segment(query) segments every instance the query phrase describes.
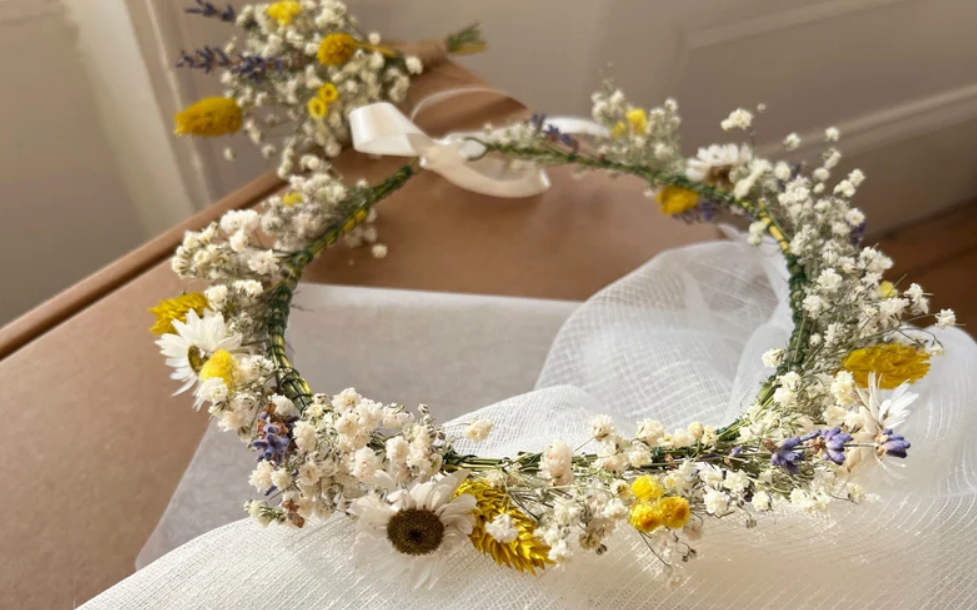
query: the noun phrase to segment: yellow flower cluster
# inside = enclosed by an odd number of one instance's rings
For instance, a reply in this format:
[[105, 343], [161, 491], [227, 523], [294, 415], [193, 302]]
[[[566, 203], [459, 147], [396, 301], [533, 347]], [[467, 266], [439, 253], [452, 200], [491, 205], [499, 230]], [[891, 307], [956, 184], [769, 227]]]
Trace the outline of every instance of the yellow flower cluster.
[[663, 486], [657, 478], [649, 475], [643, 475], [632, 483], [631, 490], [636, 499], [630, 511], [629, 518], [629, 523], [639, 531], [645, 533], [649, 533], [663, 526], [672, 529], [682, 528], [691, 516], [689, 502], [683, 497], [662, 497], [665, 491]]
[[352, 56], [360, 44], [350, 35], [345, 33], [333, 33], [324, 37], [317, 53], [317, 58], [320, 63], [327, 66], [337, 66], [345, 64]]
[[667, 185], [659, 190], [656, 197], [662, 212], [672, 216], [684, 213], [695, 208], [698, 204], [699, 195], [694, 191], [682, 187], [671, 185]]
[[625, 116], [627, 123], [620, 121], [613, 126], [610, 132], [611, 138], [619, 138], [627, 134], [630, 128], [630, 132], [637, 135], [642, 135], [646, 134], [648, 127], [647, 113], [641, 109], [632, 109], [627, 112]]
[[206, 97], [192, 104], [175, 115], [175, 134], [180, 135], [187, 135], [212, 137], [236, 133], [242, 126], [242, 110], [234, 99], [223, 97]]
[[885, 389], [893, 389], [905, 382], [914, 383], [926, 375], [930, 369], [929, 354], [912, 346], [893, 344], [882, 344], [854, 350], [847, 355], [842, 363], [842, 368], [851, 372], [857, 383], [862, 387], [868, 387], [870, 373], [875, 373], [878, 387]]
[[337, 100], [339, 96], [338, 90], [333, 83], [326, 83], [318, 89], [316, 97], [311, 98], [307, 105], [308, 113], [315, 119], [322, 119], [328, 117], [329, 105]]
[[204, 381], [214, 378], [221, 378], [229, 389], [233, 388], [238, 369], [235, 359], [227, 350], [219, 349], [214, 352], [201, 368], [199, 374], [200, 381]]
[[[537, 570], [542, 570], [552, 563], [548, 558], [549, 547], [535, 536], [535, 522], [512, 505], [504, 490], [493, 487], [482, 479], [472, 478], [464, 482], [457, 490], [457, 495], [469, 494], [475, 497], [477, 502], [475, 510], [476, 523], [470, 538], [476, 550], [490, 556], [497, 564], [535, 575]], [[509, 543], [500, 543], [485, 530], [485, 525], [503, 514], [508, 514], [519, 533], [517, 537]]]
[[147, 311], [156, 316], [156, 321], [149, 331], [157, 335], [176, 333], [172, 323], [175, 319], [185, 323], [187, 314], [193, 309], [200, 316], [210, 303], [202, 293], [189, 293], [170, 299], [165, 299]]
[[300, 14], [302, 10], [300, 3], [293, 0], [273, 2], [266, 9], [266, 14], [271, 18], [276, 20], [280, 27], [285, 27], [291, 24], [293, 18]]

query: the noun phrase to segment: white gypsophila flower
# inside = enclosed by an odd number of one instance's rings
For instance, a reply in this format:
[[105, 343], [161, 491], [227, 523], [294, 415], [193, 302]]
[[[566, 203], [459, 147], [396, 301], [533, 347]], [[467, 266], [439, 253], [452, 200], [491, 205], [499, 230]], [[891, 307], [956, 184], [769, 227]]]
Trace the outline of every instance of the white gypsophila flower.
[[485, 530], [490, 536], [498, 542], [504, 544], [508, 544], [517, 538], [519, 534], [519, 530], [508, 513], [504, 513], [493, 520], [486, 523]]
[[628, 515], [629, 510], [626, 504], [619, 498], [612, 498], [604, 507], [601, 514], [605, 518], [616, 520], [622, 519]]
[[599, 415], [592, 419], [590, 423], [590, 433], [592, 438], [599, 441], [604, 439], [616, 432], [616, 427], [612, 418], [606, 415]]
[[835, 148], [831, 148], [823, 154], [823, 166], [830, 170], [837, 166], [842, 157], [841, 152]]
[[292, 435], [297, 448], [300, 452], [305, 453], [313, 451], [316, 447], [317, 441], [316, 427], [311, 423], [307, 421], [298, 421], [292, 429]]
[[840, 132], [837, 128], [832, 126], [826, 129], [824, 136], [825, 141], [830, 142], [837, 142], [840, 137]]
[[365, 483], [370, 482], [374, 475], [381, 465], [381, 459], [373, 450], [368, 447], [363, 447], [356, 451], [352, 458], [352, 462], [350, 472], [354, 477]]
[[290, 487], [293, 481], [290, 471], [286, 468], [276, 468], [271, 474], [271, 482], [278, 490], [284, 490]]
[[166, 359], [166, 364], [176, 370], [170, 375], [172, 379], [185, 383], [174, 395], [187, 391], [197, 382], [200, 368], [215, 351], [224, 350], [233, 353], [240, 349], [243, 339], [240, 334], [230, 334], [223, 315], [205, 309], [201, 318], [195, 310], [190, 310], [187, 314], [185, 323], [178, 320], [171, 321], [176, 333], [168, 333], [161, 336], [156, 342]]
[[636, 437], [653, 447], [657, 445], [659, 441], [665, 434], [665, 428], [663, 424], [656, 420], [647, 419], [640, 422]]
[[475, 442], [480, 442], [486, 439], [492, 430], [493, 425], [491, 421], [483, 419], [479, 419], [469, 424], [465, 432], [465, 437], [469, 440]]
[[859, 226], [865, 221], [865, 217], [863, 212], [857, 208], [851, 208], [846, 212], [845, 217], [846, 221], [851, 225], [855, 227]]
[[714, 145], [699, 149], [695, 158], [691, 158], [687, 161], [686, 176], [691, 180], [702, 182], [725, 175], [727, 176], [741, 166], [751, 161], [753, 156], [752, 149], [745, 145], [728, 144], [724, 145]]
[[373, 257], [378, 259], [382, 259], [386, 257], [388, 253], [388, 247], [384, 244], [374, 244], [371, 248], [371, 253]]
[[668, 445], [673, 448], [682, 448], [692, 446], [695, 442], [696, 439], [685, 429], [678, 428], [672, 434], [667, 436]]
[[947, 328], [955, 325], [956, 321], [955, 312], [950, 309], [943, 309], [938, 313], [936, 315], [936, 323], [939, 328]]
[[275, 253], [271, 250], [260, 250], [253, 253], [248, 260], [248, 268], [261, 275], [271, 275], [277, 272], [278, 268], [278, 262]]
[[230, 394], [230, 389], [225, 381], [220, 378], [209, 378], [202, 382], [195, 390], [195, 401], [193, 408], [197, 410], [206, 402], [217, 403], [225, 401]]
[[842, 370], [835, 374], [835, 375], [830, 387], [831, 394], [840, 404], [848, 404], [852, 399], [852, 395], [855, 385], [855, 381], [853, 375], [848, 371]]
[[856, 191], [855, 187], [848, 179], [840, 181], [835, 187], [834, 192], [835, 195], [840, 195], [847, 198], [850, 198], [854, 196]]
[[557, 441], [547, 446], [542, 455], [540, 463], [540, 475], [544, 478], [549, 480], [555, 485], [566, 485], [572, 482], [573, 478], [572, 463], [573, 453], [571, 448], [563, 441]]
[[750, 245], [757, 246], [761, 244], [767, 229], [768, 224], [764, 221], [754, 221], [749, 226], [747, 240]]
[[770, 349], [765, 352], [762, 357], [763, 366], [770, 368], [776, 368], [782, 363], [785, 351], [782, 347], [777, 349]]
[[270, 397], [270, 401], [274, 406], [275, 413], [281, 417], [287, 419], [291, 417], [298, 417], [299, 412], [292, 400], [282, 395], [275, 394]]
[[838, 290], [842, 285], [843, 279], [834, 269], [829, 268], [822, 271], [817, 278], [816, 283], [818, 289], [827, 294], [832, 294]]
[[756, 159], [752, 164], [749, 175], [735, 183], [733, 191], [734, 196], [738, 198], [745, 198], [753, 188], [757, 180], [764, 174], [772, 169], [770, 162], [763, 159]]
[[229, 235], [237, 231], [242, 230], [248, 233], [255, 231], [258, 227], [260, 222], [260, 215], [254, 210], [248, 210], [233, 210], [225, 213], [222, 217], [219, 224], [221, 229], [224, 233]]
[[237, 157], [237, 152], [233, 148], [229, 147], [225, 147], [223, 150], [223, 157], [228, 161], [234, 161]]
[[469, 494], [454, 495], [457, 489], [467, 476], [468, 472], [460, 471], [436, 481], [430, 481], [416, 485], [408, 491], [402, 489], [383, 498], [371, 494], [356, 500], [350, 508], [350, 513], [356, 516], [356, 537], [353, 547], [355, 564], [359, 567], [373, 569], [382, 578], [406, 578], [414, 588], [431, 587], [437, 582], [448, 559], [456, 550], [464, 546], [475, 525], [474, 511], [476, 504], [476, 498]]
[[263, 493], [270, 489], [273, 485], [271, 477], [274, 471], [274, 467], [272, 463], [265, 460], [261, 460], [251, 474], [249, 480], [249, 484], [253, 486], [258, 492]]
[[735, 110], [725, 119], [721, 122], [721, 126], [724, 131], [728, 131], [732, 129], [749, 129], [752, 124], [753, 114], [744, 109], [740, 108]]
[[725, 479], [722, 484], [724, 488], [737, 495], [741, 495], [749, 489], [751, 482], [746, 472], [741, 470], [735, 471], [727, 471]]
[[785, 182], [789, 180], [792, 174], [792, 170], [789, 164], [782, 161], [776, 163], [774, 167], [773, 172], [776, 178], [781, 181]]
[[824, 299], [817, 295], [809, 295], [801, 302], [805, 313], [813, 319], [818, 319], [825, 306]]
[[820, 167], [812, 171], [812, 176], [815, 180], [819, 182], [823, 182], [827, 181], [830, 177], [830, 172], [826, 168]]
[[789, 151], [796, 150], [800, 146], [801, 142], [801, 138], [796, 133], [792, 133], [785, 137], [782, 143], [785, 149]]
[[704, 463], [696, 463], [697, 476], [702, 483], [709, 487], [716, 488], [721, 488], [723, 481], [723, 470], [715, 465]]
[[237, 280], [232, 285], [233, 289], [248, 298], [254, 298], [260, 295], [264, 292], [264, 288], [260, 281], [252, 280]]
[[423, 65], [421, 61], [418, 57], [414, 56], [409, 56], [405, 58], [405, 66], [410, 74], [417, 75], [423, 73]]
[[703, 496], [703, 500], [707, 513], [718, 516], [722, 515], [727, 511], [729, 504], [729, 498], [727, 494], [711, 487], [706, 489]]
[[331, 404], [333, 408], [340, 412], [352, 409], [359, 405], [359, 404], [363, 397], [353, 388], [347, 388], [333, 397]]
[[705, 427], [701, 422], [697, 421], [692, 421], [687, 427], [688, 433], [696, 439], [701, 439], [705, 431]]
[[755, 510], [760, 511], [769, 511], [772, 507], [772, 497], [766, 492], [761, 490], [754, 493], [751, 501]]
[[218, 284], [209, 287], [204, 290], [204, 295], [214, 310], [219, 310], [224, 308], [228, 295], [228, 289], [226, 285]]

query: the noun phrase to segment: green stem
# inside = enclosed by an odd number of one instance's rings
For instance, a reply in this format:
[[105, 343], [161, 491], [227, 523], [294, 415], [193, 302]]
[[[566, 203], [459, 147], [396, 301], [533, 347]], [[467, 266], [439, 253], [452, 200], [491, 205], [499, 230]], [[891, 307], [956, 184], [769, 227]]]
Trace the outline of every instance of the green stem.
[[364, 221], [374, 205], [403, 186], [417, 171], [414, 165], [406, 165], [380, 184], [363, 192], [363, 198], [353, 210], [342, 219], [331, 225], [305, 248], [288, 254], [284, 259], [284, 279], [266, 293], [269, 312], [267, 318], [267, 353], [275, 365], [279, 392], [294, 402], [301, 413], [312, 403], [312, 392], [307, 382], [292, 365], [287, 356], [285, 335], [293, 296], [305, 267], [322, 252]]

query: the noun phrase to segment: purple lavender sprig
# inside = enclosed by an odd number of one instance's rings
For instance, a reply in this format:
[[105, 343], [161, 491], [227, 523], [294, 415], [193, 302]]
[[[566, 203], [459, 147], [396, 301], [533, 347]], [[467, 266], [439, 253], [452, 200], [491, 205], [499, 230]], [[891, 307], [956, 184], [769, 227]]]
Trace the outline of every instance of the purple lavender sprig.
[[276, 70], [280, 71], [284, 69], [284, 59], [277, 57], [267, 57], [239, 54], [230, 56], [221, 49], [217, 47], [204, 46], [203, 48], [196, 49], [193, 54], [184, 51], [175, 66], [203, 70], [206, 74], [219, 67], [228, 69], [237, 74], [242, 75], [256, 81], [260, 81], [269, 70]]
[[197, 6], [184, 9], [187, 14], [196, 14], [204, 17], [219, 18], [222, 22], [233, 23], [236, 18], [236, 14], [235, 10], [231, 4], [227, 4], [223, 10], [218, 9], [213, 3], [202, 0], [196, 0]]

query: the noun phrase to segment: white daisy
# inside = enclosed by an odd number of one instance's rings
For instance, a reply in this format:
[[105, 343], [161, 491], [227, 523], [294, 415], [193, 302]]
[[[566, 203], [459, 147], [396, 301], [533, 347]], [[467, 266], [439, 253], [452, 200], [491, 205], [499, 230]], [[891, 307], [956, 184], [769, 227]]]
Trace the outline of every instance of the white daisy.
[[471, 533], [475, 523], [473, 512], [477, 499], [468, 493], [452, 498], [458, 487], [467, 477], [467, 472], [460, 471], [437, 480], [419, 484], [409, 490], [398, 490], [384, 497], [369, 495], [356, 500], [349, 511], [357, 517], [357, 534], [353, 549], [357, 567], [367, 567], [388, 578], [406, 577], [414, 588], [434, 586], [443, 571], [445, 560], [463, 544]]
[[845, 464], [850, 470], [862, 462], [874, 458], [879, 464], [884, 465], [881, 460], [885, 453], [883, 449], [890, 437], [891, 432], [906, 421], [910, 413], [909, 407], [920, 395], [908, 391], [909, 383], [904, 383], [890, 393], [880, 389], [877, 385], [875, 373], [869, 375], [869, 388], [856, 388], [861, 427], [852, 434], [854, 442], [865, 446], [851, 447]]
[[692, 180], [702, 182], [729, 182], [729, 176], [731, 172], [739, 167], [748, 163], [752, 160], [752, 150], [746, 145], [739, 147], [735, 144], [728, 144], [724, 145], [713, 145], [706, 148], [699, 148], [697, 158], [690, 158], [687, 163], [686, 176]]
[[222, 349], [232, 353], [240, 349], [243, 337], [239, 334], [230, 335], [222, 315], [205, 309], [202, 318], [193, 309], [187, 313], [186, 321], [173, 320], [172, 324], [176, 332], [163, 335], [156, 343], [161, 349], [161, 353], [166, 357], [166, 364], [175, 369], [170, 378], [186, 383], [173, 395], [187, 391], [196, 384], [200, 368], [215, 351]]

